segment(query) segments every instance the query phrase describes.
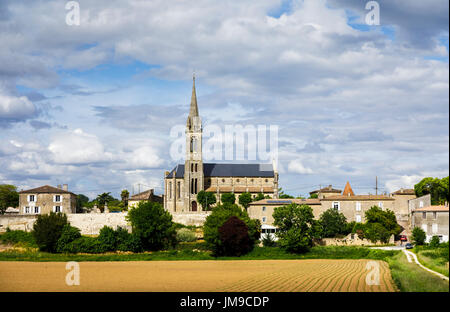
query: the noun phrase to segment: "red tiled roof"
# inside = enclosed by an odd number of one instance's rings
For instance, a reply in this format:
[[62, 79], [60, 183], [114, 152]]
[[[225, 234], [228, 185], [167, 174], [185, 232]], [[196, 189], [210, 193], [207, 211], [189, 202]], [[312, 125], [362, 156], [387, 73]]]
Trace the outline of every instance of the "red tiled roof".
[[342, 195], [347, 196], [355, 196], [355, 195], [348, 181], [347, 181], [346, 185], [342, 194]]
[[434, 205], [431, 206], [420, 208], [413, 210], [413, 212], [424, 212], [431, 211], [442, 212], [449, 211], [449, 206], [439, 205], [432, 206]]
[[399, 195], [415, 195], [415, 190], [413, 189], [402, 189], [398, 190], [392, 193], [392, 194]]
[[335, 196], [331, 196], [321, 199], [322, 201], [325, 200], [395, 200], [394, 198], [386, 196], [387, 195], [355, 195], [351, 196], [345, 195], [339, 195]]
[[277, 205], [277, 206], [290, 204], [291, 203], [301, 204], [312, 205], [320, 205], [320, 200], [318, 199], [277, 199], [273, 198], [275, 199], [264, 199], [250, 203], [250, 205]]
[[43, 186], [32, 189], [20, 191], [19, 194], [30, 193], [52, 193], [67, 194], [71, 194], [75, 195], [74, 193], [58, 188], [47, 185], [46, 185], [44, 186]]

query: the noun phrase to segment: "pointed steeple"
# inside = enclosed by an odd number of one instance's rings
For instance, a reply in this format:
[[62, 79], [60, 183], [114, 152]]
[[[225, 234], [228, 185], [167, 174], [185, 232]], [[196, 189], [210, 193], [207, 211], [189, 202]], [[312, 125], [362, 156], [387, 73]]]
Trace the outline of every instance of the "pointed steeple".
[[348, 181], [347, 182], [345, 188], [342, 195], [347, 196], [355, 196], [355, 195]]
[[199, 116], [198, 111], [197, 99], [196, 95], [195, 82], [195, 74], [193, 74], [193, 83], [191, 100], [189, 116], [191, 117], [194, 116]]

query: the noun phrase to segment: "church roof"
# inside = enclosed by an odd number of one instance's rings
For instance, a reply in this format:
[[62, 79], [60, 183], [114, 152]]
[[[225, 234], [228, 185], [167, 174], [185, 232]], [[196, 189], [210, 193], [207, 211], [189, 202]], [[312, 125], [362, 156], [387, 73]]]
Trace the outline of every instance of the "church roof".
[[342, 194], [342, 195], [349, 196], [355, 196], [355, 195], [348, 181], [347, 181], [346, 185]]
[[[272, 164], [238, 164], [216, 163], [203, 163], [203, 173], [205, 177], [274, 177], [274, 172]], [[184, 164], [178, 164], [166, 177], [172, 177], [174, 170], [176, 173], [176, 178], [184, 178]]]

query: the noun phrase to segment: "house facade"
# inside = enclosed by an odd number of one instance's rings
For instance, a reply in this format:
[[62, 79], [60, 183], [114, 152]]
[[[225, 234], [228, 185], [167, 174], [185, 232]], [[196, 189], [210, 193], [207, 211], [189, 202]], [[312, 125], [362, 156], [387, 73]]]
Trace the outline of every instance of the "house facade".
[[186, 152], [185, 163], [176, 165], [171, 171], [166, 171], [164, 178], [164, 208], [172, 213], [202, 212], [202, 207], [197, 201], [197, 194], [203, 190], [215, 193], [217, 202], [221, 202], [221, 196], [225, 193], [233, 193], [237, 196], [245, 192], [249, 192], [255, 197], [259, 192], [272, 198], [276, 198], [278, 194], [278, 173], [272, 164], [244, 164], [222, 163], [204, 163], [202, 153], [202, 124], [198, 109], [194, 76], [190, 107], [190, 111], [187, 120], [185, 133], [186, 137]]
[[128, 208], [132, 208], [136, 207], [139, 203], [144, 201], [157, 202], [162, 204], [163, 202], [163, 197], [154, 194], [154, 190], [152, 189], [151, 189], [134, 195], [128, 198]]
[[429, 206], [421, 208], [416, 209], [412, 211], [411, 222], [411, 228], [417, 227], [421, 228], [426, 234], [426, 242], [429, 242], [433, 236], [438, 236], [441, 242], [448, 242], [449, 236], [449, 209], [448, 205], [436, 206]]
[[32, 189], [20, 191], [19, 194], [19, 214], [47, 214], [51, 212], [72, 213], [76, 213], [76, 202], [77, 198], [76, 194], [69, 192], [67, 184], [64, 184], [63, 187], [54, 187], [47, 185]]

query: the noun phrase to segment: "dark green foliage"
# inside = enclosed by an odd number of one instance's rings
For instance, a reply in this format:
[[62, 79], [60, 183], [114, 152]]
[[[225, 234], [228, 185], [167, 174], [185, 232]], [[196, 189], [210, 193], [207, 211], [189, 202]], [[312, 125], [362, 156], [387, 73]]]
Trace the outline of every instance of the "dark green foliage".
[[77, 213], [79, 213], [83, 212], [83, 209], [81, 208], [86, 207], [86, 206], [89, 202], [89, 198], [86, 196], [82, 194], [78, 194], [77, 197], [76, 209]]
[[59, 239], [63, 231], [65, 225], [69, 224], [67, 220], [67, 215], [60, 213], [51, 213], [47, 215], [38, 215], [37, 219], [33, 227], [33, 235], [38, 246], [41, 251], [56, 252], [56, 246]]
[[4, 184], [0, 185], [0, 214], [4, 214], [4, 213], [8, 207], [18, 207], [19, 205], [19, 195], [17, 191], [17, 188], [13, 185]]
[[243, 192], [239, 197], [239, 204], [246, 209], [247, 209], [252, 201], [252, 197], [250, 193], [248, 192]]
[[311, 194], [309, 198], [312, 199], [317, 199], [318, 197], [318, 193], [314, 193], [312, 194]]
[[15, 244], [20, 243], [25, 245], [29, 247], [37, 247], [34, 237], [32, 233], [33, 232], [27, 232], [20, 230], [11, 230], [7, 228], [5, 233], [1, 234], [0, 237], [0, 241], [6, 243], [11, 244]]
[[288, 252], [299, 253], [307, 252], [313, 245], [313, 239], [321, 237], [321, 225], [314, 218], [313, 211], [309, 206], [292, 203], [288, 205], [282, 206], [275, 208], [273, 215], [274, 219], [274, 225], [278, 227], [277, 237], [279, 246], [286, 249]]
[[103, 246], [106, 251], [115, 251], [117, 246], [117, 241], [116, 232], [111, 228], [105, 225], [102, 229], [100, 229], [99, 235], [97, 238], [99, 241]]
[[436, 236], [436, 235], [432, 237], [430, 241], [429, 246], [432, 248], [438, 248], [440, 245], [440, 241], [439, 236]]
[[322, 236], [330, 238], [335, 237], [339, 235], [345, 235], [349, 233], [348, 228], [347, 221], [344, 215], [337, 210], [332, 208], [331, 208], [322, 213], [319, 219], [323, 229]]
[[246, 224], [252, 248], [259, 238], [261, 225], [258, 219], [250, 219], [247, 212], [235, 204], [223, 204], [215, 207], [210, 215], [206, 219], [203, 229], [205, 242], [214, 255], [217, 255], [220, 251], [222, 247], [222, 241], [220, 240], [219, 229], [231, 216], [236, 216]]
[[161, 204], [154, 202], [140, 202], [136, 208], [131, 209], [128, 213], [127, 218], [131, 223], [133, 235], [136, 235], [139, 239], [144, 250], [151, 250], [151, 251], [171, 248], [175, 246], [177, 242], [176, 237], [176, 228], [172, 220], [171, 214], [163, 208]]
[[208, 211], [210, 210], [210, 206], [216, 203], [216, 197], [214, 193], [212, 192], [208, 192], [201, 190], [197, 195], [197, 200], [201, 206], [202, 206], [203, 210]]
[[380, 208], [376, 206], [373, 206], [365, 213], [366, 223], [364, 226], [364, 237], [374, 242], [378, 240], [387, 243], [391, 235], [397, 236], [402, 230], [402, 228], [397, 222], [396, 217], [393, 211], [388, 210], [384, 211]]
[[221, 200], [222, 204], [234, 204], [236, 200], [235, 195], [234, 193], [224, 193], [223, 195], [222, 193]]
[[426, 234], [421, 228], [417, 227], [415, 227], [412, 232], [412, 241], [417, 245], [423, 245], [425, 242], [426, 238]]
[[437, 178], [427, 177], [423, 179], [417, 184], [414, 187], [415, 192], [417, 197], [419, 197], [427, 194], [431, 194], [431, 204], [434, 205], [444, 204], [444, 202], [449, 201], [449, 176], [441, 179]]
[[388, 243], [390, 238], [392, 234], [381, 224], [379, 223], [367, 223], [364, 227], [364, 236], [372, 242], [375, 243], [378, 241], [380, 241], [384, 243]]
[[60, 249], [60, 252], [65, 253], [103, 253], [107, 251], [105, 248], [97, 238], [93, 237], [82, 236], [77, 239], [65, 245], [64, 246], [64, 247]]
[[177, 229], [177, 241], [180, 242], [193, 242], [197, 241], [197, 238], [195, 232], [193, 232], [193, 231], [183, 227], [184, 228]]
[[218, 230], [219, 234], [219, 238], [222, 243], [219, 249], [218, 248], [217, 256], [240, 256], [249, 252], [253, 247], [253, 242], [251, 242], [246, 224], [236, 216], [231, 216]]
[[258, 193], [254, 199], [253, 200], [253, 201], [257, 201], [265, 199], [265, 197], [263, 193]]
[[276, 246], [276, 242], [273, 238], [269, 233], [265, 233], [267, 234], [263, 235], [261, 240], [263, 244], [264, 247], [272, 247]]
[[70, 226], [70, 224], [66, 224], [63, 228], [63, 230], [60, 237], [57, 242], [56, 249], [57, 252], [65, 252], [66, 247], [68, 244], [81, 237], [80, 231], [78, 228]]

